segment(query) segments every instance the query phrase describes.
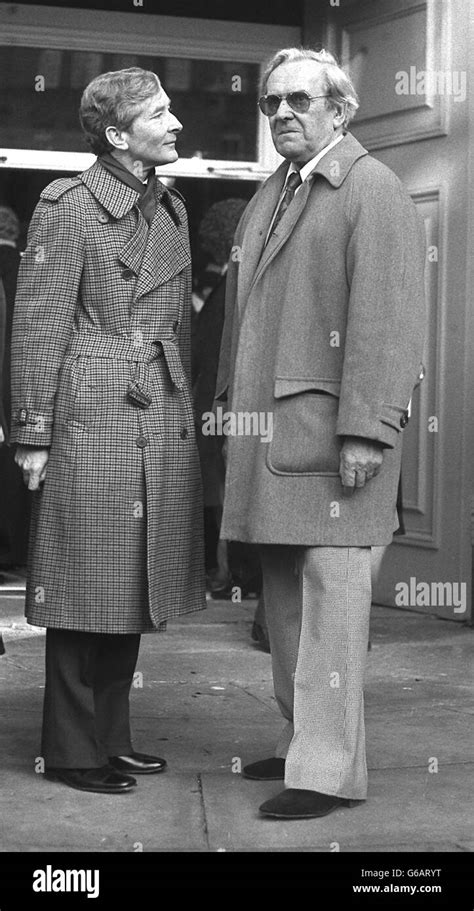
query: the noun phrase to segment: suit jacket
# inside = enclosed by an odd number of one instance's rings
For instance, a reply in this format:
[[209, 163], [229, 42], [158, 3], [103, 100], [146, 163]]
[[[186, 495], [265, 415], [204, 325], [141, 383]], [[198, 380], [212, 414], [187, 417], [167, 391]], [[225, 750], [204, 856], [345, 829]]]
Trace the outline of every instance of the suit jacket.
[[[273, 438], [266, 444], [253, 434], [229, 437], [223, 536], [260, 542], [357, 546], [388, 543], [396, 526], [395, 507], [400, 463], [401, 435], [407, 420], [406, 410], [417, 376], [422, 355], [425, 322], [424, 289], [425, 242], [423, 228], [414, 205], [395, 174], [368, 154], [350, 133], [321, 160], [296, 195], [264, 249], [265, 237], [288, 170], [286, 162], [268, 179], [247, 207], [237, 230], [227, 280], [226, 315], [216, 394], [234, 412], [272, 414]], [[343, 494], [338, 472], [341, 443], [347, 434], [382, 442], [386, 450], [380, 475], [349, 497]]]
[[131, 633], [154, 630], [170, 617], [205, 607], [201, 524], [202, 514], [199, 467], [189, 382], [190, 258], [186, 210], [180, 197], [173, 194], [172, 210], [164, 186], [157, 180], [155, 216], [149, 228], [137, 206], [139, 194], [97, 163], [78, 177], [56, 180], [44, 190], [31, 222], [27, 248], [20, 265], [14, 318], [12, 362], [12, 435], [15, 442], [51, 448], [43, 491], [34, 494], [33, 538], [26, 599], [28, 621], [38, 625], [100, 632]]

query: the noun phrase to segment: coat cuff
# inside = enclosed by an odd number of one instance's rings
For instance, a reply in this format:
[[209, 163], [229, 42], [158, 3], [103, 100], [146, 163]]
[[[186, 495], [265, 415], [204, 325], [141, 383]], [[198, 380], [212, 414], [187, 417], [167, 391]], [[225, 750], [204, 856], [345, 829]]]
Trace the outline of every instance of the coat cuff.
[[11, 441], [19, 445], [29, 445], [38, 448], [46, 448], [50, 446], [52, 439], [53, 415], [24, 408], [19, 408], [12, 418]]
[[340, 415], [337, 425], [337, 436], [352, 436], [361, 437], [379, 442], [386, 448], [395, 448], [401, 432], [408, 424], [408, 412], [406, 408], [384, 403], [379, 414], [372, 418], [368, 415], [365, 421], [355, 418], [343, 419]]

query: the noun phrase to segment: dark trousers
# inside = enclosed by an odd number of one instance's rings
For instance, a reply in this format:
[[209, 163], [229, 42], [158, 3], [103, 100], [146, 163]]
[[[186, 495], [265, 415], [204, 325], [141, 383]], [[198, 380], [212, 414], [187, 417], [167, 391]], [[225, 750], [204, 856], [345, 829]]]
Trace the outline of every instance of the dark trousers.
[[129, 714], [129, 694], [139, 650], [140, 634], [101, 634], [48, 628], [46, 635], [46, 674], [41, 753], [46, 767], [81, 768], [96, 768], [107, 764], [109, 756], [130, 754], [132, 750]]

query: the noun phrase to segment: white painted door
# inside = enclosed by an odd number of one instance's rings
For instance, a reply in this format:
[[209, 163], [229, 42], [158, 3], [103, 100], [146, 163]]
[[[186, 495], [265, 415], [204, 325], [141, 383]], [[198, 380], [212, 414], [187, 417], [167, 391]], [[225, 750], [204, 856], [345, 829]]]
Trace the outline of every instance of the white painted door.
[[396, 538], [387, 550], [375, 588], [374, 601], [380, 604], [406, 606], [464, 622], [470, 616], [471, 592], [471, 497], [473, 489], [473, 283], [473, 152], [469, 145], [469, 133], [474, 138], [473, 100], [469, 93], [469, 71], [474, 54], [474, 5], [468, 0], [369, 0], [363, 3], [342, 1], [332, 7], [326, 39], [344, 64], [348, 63], [362, 102], [352, 130], [365, 147], [396, 172], [411, 193], [425, 223], [428, 242], [426, 277], [428, 324], [424, 362], [426, 377], [413, 396], [411, 419], [405, 433], [402, 478], [406, 536]]

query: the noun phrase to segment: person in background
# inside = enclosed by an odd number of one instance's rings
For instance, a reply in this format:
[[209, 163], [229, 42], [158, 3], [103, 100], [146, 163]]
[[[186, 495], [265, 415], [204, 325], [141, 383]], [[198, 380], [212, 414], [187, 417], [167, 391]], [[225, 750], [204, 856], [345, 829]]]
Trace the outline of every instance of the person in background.
[[[0, 448], [0, 570], [12, 569], [26, 565], [30, 509], [30, 498], [22, 480], [22, 476], [14, 460], [14, 449], [8, 445]], [[6, 310], [5, 319], [5, 348], [2, 373], [3, 383], [2, 400], [7, 429], [10, 425], [11, 399], [11, 342], [14, 304], [20, 257], [18, 242], [20, 231], [20, 224], [16, 213], [9, 206], [0, 206], [0, 279], [4, 285]]]
[[227, 542], [219, 539], [222, 510], [225, 467], [222, 452], [225, 437], [203, 434], [203, 415], [209, 414], [213, 406], [222, 333], [224, 323], [226, 275], [236, 228], [247, 204], [246, 200], [238, 198], [228, 198], [215, 203], [206, 212], [199, 226], [198, 237], [201, 249], [209, 258], [199, 284], [203, 304], [196, 316], [192, 345], [193, 398], [196, 428], [196, 437], [200, 458], [204, 497], [207, 563], [211, 593], [217, 597], [227, 597], [235, 580], [231, 578]]

